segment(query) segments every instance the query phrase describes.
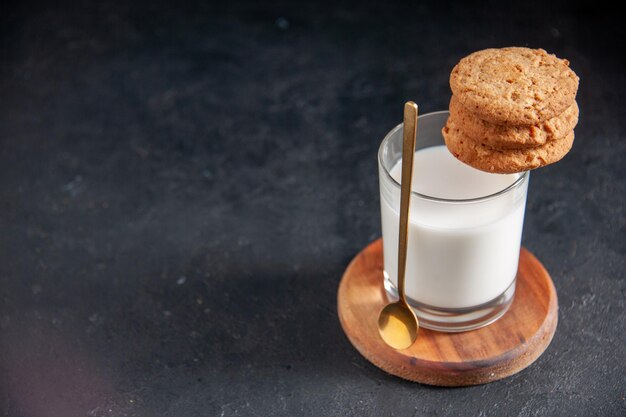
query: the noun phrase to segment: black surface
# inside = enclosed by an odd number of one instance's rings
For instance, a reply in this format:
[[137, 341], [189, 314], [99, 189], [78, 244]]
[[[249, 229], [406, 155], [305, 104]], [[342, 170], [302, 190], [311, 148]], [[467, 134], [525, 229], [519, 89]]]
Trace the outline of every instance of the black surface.
[[[417, 2], [397, 6], [389, 2], [263, 5], [252, 2], [226, 5], [138, 2], [95, 2], [89, 6], [22, 3], [2, 6], [0, 77], [0, 414], [7, 416], [242, 416], [521, 415], [613, 416], [626, 414], [625, 263], [626, 123], [623, 21], [617, 13], [598, 5], [527, 3], [512, 11], [496, 2], [479, 8]], [[446, 80], [453, 65], [465, 54], [485, 47], [512, 45], [539, 46], [568, 59], [581, 79], [579, 94], [581, 117], [574, 149], [562, 163], [532, 173], [523, 243], [540, 258], [552, 274], [559, 294], [559, 328], [549, 349], [532, 367], [503, 381], [465, 389], [440, 389], [408, 383], [384, 374], [361, 357], [344, 337], [336, 316], [336, 290], [345, 265], [360, 249], [380, 234], [376, 150], [384, 134], [399, 122], [404, 100], [414, 99], [423, 113], [446, 108], [450, 93]]]

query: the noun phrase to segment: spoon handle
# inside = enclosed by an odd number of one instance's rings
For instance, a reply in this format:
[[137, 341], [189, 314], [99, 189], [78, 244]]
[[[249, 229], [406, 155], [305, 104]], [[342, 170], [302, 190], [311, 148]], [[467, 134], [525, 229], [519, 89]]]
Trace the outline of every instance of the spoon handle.
[[402, 166], [401, 189], [401, 195], [399, 223], [398, 269], [398, 291], [399, 297], [406, 305], [405, 290], [405, 278], [408, 240], [408, 222], [410, 201], [413, 169], [413, 159], [415, 151], [417, 124], [418, 107], [414, 102], [410, 101], [405, 103], [404, 112], [403, 139]]

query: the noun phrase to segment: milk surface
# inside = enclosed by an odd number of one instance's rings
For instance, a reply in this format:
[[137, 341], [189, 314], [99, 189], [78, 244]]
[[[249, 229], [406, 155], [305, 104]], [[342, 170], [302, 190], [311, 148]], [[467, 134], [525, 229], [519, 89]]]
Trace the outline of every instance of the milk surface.
[[[443, 308], [465, 308], [487, 303], [500, 295], [512, 284], [517, 272], [521, 236], [523, 223], [527, 180], [522, 185], [499, 196], [476, 202], [455, 203], [435, 201], [412, 196], [409, 220], [406, 296], [428, 306]], [[435, 146], [417, 151], [414, 156], [413, 191], [433, 197], [458, 200], [484, 197], [499, 192], [514, 183], [521, 174], [502, 175], [486, 173], [465, 165], [452, 156], [445, 146]], [[384, 259], [385, 273], [393, 283], [397, 285], [397, 263], [399, 208], [399, 187], [392, 187], [385, 173], [381, 173], [381, 185], [385, 180], [387, 185], [381, 187], [381, 208], [384, 242]], [[397, 182], [401, 183], [401, 160], [390, 170], [390, 174]]]

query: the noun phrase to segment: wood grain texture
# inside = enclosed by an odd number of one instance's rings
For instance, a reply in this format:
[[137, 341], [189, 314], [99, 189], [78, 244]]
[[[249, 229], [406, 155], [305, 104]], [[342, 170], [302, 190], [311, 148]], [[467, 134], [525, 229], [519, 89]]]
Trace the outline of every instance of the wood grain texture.
[[459, 333], [443, 333], [420, 328], [416, 344], [405, 350], [397, 351], [387, 346], [379, 336], [376, 323], [379, 312], [388, 301], [383, 286], [383, 268], [382, 239], [372, 243], [356, 256], [345, 271], [338, 292], [338, 313], [341, 324], [348, 338], [358, 351], [373, 364], [389, 373], [411, 381], [440, 386], [466, 386], [487, 383], [515, 374], [532, 364], [544, 351], [550, 343], [557, 327], [558, 307], [556, 291], [548, 273], [540, 262], [526, 249], [521, 250], [515, 298], [508, 312], [495, 323], [477, 330]]

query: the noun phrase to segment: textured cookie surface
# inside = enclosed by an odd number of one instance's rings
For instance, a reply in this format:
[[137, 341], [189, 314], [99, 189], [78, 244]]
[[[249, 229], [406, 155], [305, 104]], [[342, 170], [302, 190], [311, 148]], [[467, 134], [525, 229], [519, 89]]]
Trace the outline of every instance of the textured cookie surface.
[[460, 61], [453, 69], [450, 78], [451, 89], [463, 107], [491, 123], [513, 125], [534, 125], [552, 118], [560, 114], [573, 104], [578, 86], [578, 77], [569, 67], [569, 62], [558, 58], [541, 49], [512, 47], [497, 49], [486, 49], [471, 54]]
[[495, 124], [481, 119], [461, 106], [457, 98], [453, 95], [449, 105], [450, 115], [456, 126], [460, 128], [466, 136], [479, 141], [493, 148], [500, 149], [522, 149], [536, 147], [544, 144], [550, 140], [565, 137], [577, 124], [579, 111], [576, 101], [562, 113], [553, 118], [535, 125], [518, 125], [512, 126]]
[[453, 120], [448, 119], [448, 123], [442, 130], [446, 145], [450, 151], [456, 158], [469, 165], [480, 170], [493, 173], [515, 173], [535, 169], [559, 161], [568, 153], [572, 146], [574, 139], [574, 132], [570, 131], [566, 136], [560, 139], [553, 139], [538, 147], [520, 150], [507, 150], [495, 149], [468, 137], [455, 125]]

